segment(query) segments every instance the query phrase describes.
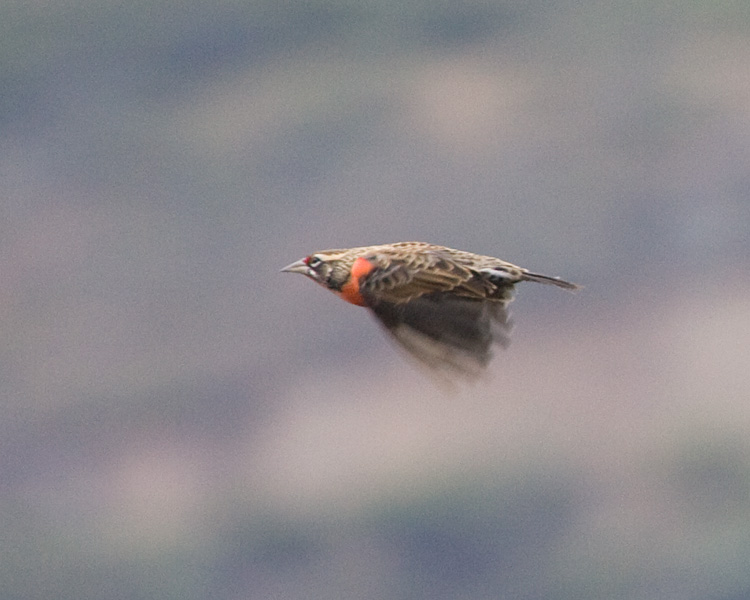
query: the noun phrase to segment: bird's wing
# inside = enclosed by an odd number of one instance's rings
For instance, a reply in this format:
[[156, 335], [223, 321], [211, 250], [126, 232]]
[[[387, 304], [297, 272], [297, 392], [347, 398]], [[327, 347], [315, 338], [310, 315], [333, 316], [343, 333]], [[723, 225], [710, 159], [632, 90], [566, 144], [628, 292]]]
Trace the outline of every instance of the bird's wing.
[[359, 291], [370, 306], [383, 302], [399, 303], [408, 302], [423, 295], [439, 292], [451, 292], [458, 295], [474, 298], [485, 298], [493, 292], [495, 285], [468, 268], [451, 259], [448, 255], [435, 251], [414, 253], [393, 251], [378, 251], [363, 257], [374, 266], [359, 282]]
[[416, 253], [379, 251], [363, 257], [375, 266], [359, 280], [359, 289], [368, 306], [392, 337], [422, 363], [435, 369], [445, 369], [468, 376], [477, 375], [491, 359], [493, 344], [508, 345], [511, 326], [506, 308], [512, 297], [513, 281], [492, 281], [440, 251], [424, 251]]
[[506, 308], [507, 302], [471, 298], [444, 292], [435, 292], [423, 295], [404, 303], [380, 302], [371, 307], [378, 320], [397, 342], [422, 363], [436, 370], [446, 370], [470, 377], [477, 376], [491, 359], [493, 344], [508, 345], [511, 327]]

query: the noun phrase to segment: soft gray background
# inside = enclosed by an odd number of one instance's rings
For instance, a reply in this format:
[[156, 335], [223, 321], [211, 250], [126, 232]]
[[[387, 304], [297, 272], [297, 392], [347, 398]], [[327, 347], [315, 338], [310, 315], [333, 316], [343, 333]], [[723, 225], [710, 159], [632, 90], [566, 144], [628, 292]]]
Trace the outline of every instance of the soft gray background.
[[[215, 599], [618, 599], [740, 600], [750, 597], [750, 4], [743, 0], [600, 1], [556, 0], [366, 2], [5, 0], [0, 7], [0, 548], [0, 595], [4, 600]], [[411, 239], [424, 240], [497, 256], [587, 285], [579, 295], [525, 283], [514, 306], [515, 342], [493, 362], [486, 380], [454, 391], [441, 389], [394, 350], [364, 310], [347, 305], [299, 276], [281, 275], [278, 268], [315, 250]]]

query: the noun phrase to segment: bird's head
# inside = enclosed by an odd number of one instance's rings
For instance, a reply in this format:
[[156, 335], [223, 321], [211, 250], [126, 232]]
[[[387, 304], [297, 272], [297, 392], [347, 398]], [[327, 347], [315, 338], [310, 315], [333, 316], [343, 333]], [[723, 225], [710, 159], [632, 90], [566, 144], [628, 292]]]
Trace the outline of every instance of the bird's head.
[[317, 252], [292, 263], [281, 270], [283, 272], [301, 273], [323, 286], [334, 291], [340, 291], [343, 285], [348, 281], [353, 263], [356, 257], [345, 250], [326, 250], [328, 251]]

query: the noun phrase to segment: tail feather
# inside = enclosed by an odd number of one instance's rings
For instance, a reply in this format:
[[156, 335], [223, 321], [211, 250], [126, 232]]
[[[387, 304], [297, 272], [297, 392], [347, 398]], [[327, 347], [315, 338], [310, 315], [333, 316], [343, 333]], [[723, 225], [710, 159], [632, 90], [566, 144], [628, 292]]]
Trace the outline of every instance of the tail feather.
[[554, 285], [570, 291], [575, 291], [581, 289], [581, 286], [564, 280], [558, 277], [552, 277], [523, 270], [522, 280]]

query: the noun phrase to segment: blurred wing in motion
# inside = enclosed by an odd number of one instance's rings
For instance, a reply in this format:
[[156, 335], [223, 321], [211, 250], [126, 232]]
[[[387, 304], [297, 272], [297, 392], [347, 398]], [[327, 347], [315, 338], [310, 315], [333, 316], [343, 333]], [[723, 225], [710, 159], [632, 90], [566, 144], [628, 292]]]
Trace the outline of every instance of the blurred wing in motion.
[[370, 308], [391, 336], [419, 361], [433, 369], [448, 368], [452, 371], [470, 377], [478, 376], [492, 357], [492, 345], [497, 344], [507, 347], [511, 327], [504, 302], [467, 298], [448, 293], [438, 292], [424, 295], [404, 303], [380, 302]]

